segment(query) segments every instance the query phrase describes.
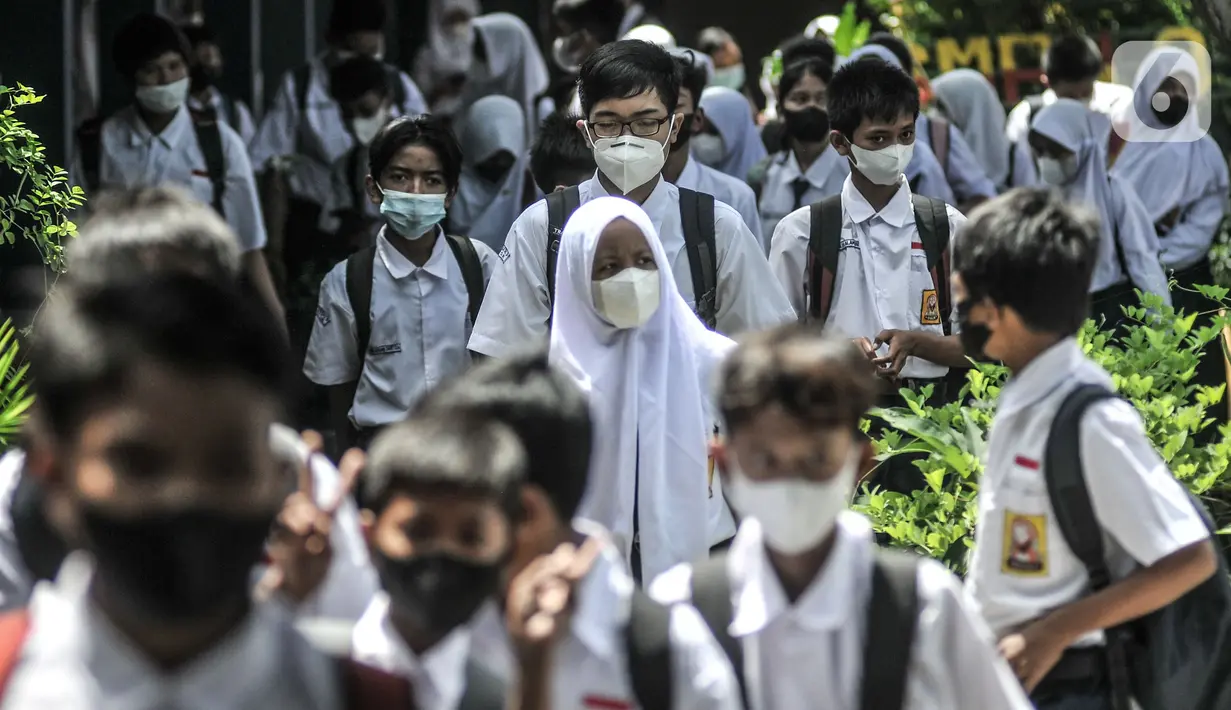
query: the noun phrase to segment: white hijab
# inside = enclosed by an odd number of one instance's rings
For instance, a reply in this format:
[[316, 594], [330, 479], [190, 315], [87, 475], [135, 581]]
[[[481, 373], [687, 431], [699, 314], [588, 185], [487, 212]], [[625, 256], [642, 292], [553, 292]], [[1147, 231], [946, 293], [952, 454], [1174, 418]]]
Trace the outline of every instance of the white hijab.
[[473, 60], [474, 34], [472, 26], [464, 35], [454, 36], [447, 32], [444, 23], [444, 17], [456, 11], [465, 11], [472, 19], [480, 15], [481, 11], [479, 0], [430, 0], [428, 21], [428, 39], [425, 55], [420, 59], [428, 62], [434, 79], [438, 81], [453, 75], [466, 73], [471, 67]]
[[974, 69], [962, 68], [945, 73], [931, 82], [932, 90], [943, 102], [949, 118], [956, 125], [974, 153], [989, 179], [997, 186], [1004, 186], [1008, 180], [1010, 144], [1005, 136], [1006, 113], [994, 86], [984, 75]]
[[1114, 237], [1115, 219], [1107, 166], [1107, 148], [1111, 130], [1111, 120], [1106, 115], [1091, 110], [1081, 103], [1071, 99], [1059, 99], [1038, 112], [1031, 125], [1031, 131], [1039, 133], [1075, 153], [1078, 166], [1078, 174], [1073, 182], [1064, 188], [1066, 199], [1098, 212], [1105, 244], [1111, 245]]
[[900, 69], [904, 69], [900, 60], [892, 51], [883, 45], [873, 43], [864, 45], [852, 52], [846, 63], [857, 61], [869, 56], [874, 56]]
[[742, 93], [724, 87], [710, 86], [703, 91], [699, 104], [705, 112], [706, 120], [712, 123], [722, 138], [726, 153], [721, 163], [713, 167], [737, 179], [745, 180], [751, 167], [768, 155], [752, 114], [751, 105]]
[[[449, 210], [449, 225], [452, 230], [483, 242], [497, 251], [501, 249], [511, 226], [523, 209], [522, 201], [528, 159], [524, 113], [520, 105], [507, 96], [491, 95], [478, 100], [470, 107], [459, 132], [459, 140], [463, 154], [463, 164], [457, 195]], [[514, 156], [515, 161], [500, 183], [491, 183], [473, 169], [500, 151], [507, 151]]]
[[[595, 419], [595, 442], [588, 489], [577, 515], [608, 527], [628, 560], [633, 536], [634, 476], [639, 469], [638, 517], [641, 534], [642, 579], [650, 580], [676, 563], [698, 559], [708, 553], [708, 439], [716, 418], [708, 407], [709, 377], [735, 343], [703, 326], [679, 293], [665, 252], [651, 219], [638, 205], [620, 197], [601, 197], [581, 205], [564, 227], [557, 275], [549, 360], [576, 380], [589, 395]], [[661, 292], [660, 306], [644, 327], [619, 331], [600, 317], [595, 309], [591, 275], [598, 242], [607, 225], [620, 218], [633, 222], [645, 236], [658, 266]]]
[[473, 78], [467, 83], [467, 105], [487, 95], [496, 94], [504, 95], [517, 101], [526, 117], [526, 141], [530, 141], [537, 126], [538, 111], [537, 107], [538, 97], [547, 90], [549, 81], [547, 66], [531, 31], [524, 21], [512, 14], [500, 12], [483, 15], [475, 19], [474, 26], [482, 37], [487, 58], [486, 76]]

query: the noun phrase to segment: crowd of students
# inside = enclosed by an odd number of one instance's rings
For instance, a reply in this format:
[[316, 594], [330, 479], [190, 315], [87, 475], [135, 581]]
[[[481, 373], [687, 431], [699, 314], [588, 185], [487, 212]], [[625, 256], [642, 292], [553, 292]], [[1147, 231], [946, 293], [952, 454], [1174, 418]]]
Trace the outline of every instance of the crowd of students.
[[[1111, 133], [1144, 94], [1186, 98], [1180, 82], [1141, 70], [1134, 89], [1096, 81], [1103, 60], [1084, 36], [1057, 37], [1044, 60], [1047, 91], [1006, 113], [990, 80], [969, 69], [923, 80], [905, 43], [883, 32], [846, 58], [816, 32], [784, 42], [780, 75], [763, 77], [770, 108], [758, 113], [734, 37], [710, 27], [690, 50], [622, 0], [557, 0], [551, 60], [571, 77], [558, 86], [524, 21], [465, 0], [434, 0], [413, 77], [383, 62], [383, 2], [336, 2], [323, 55], [288, 75], [262, 119], [213, 88], [223, 63], [212, 33], [147, 14], [135, 18], [115, 37], [115, 69], [133, 80], [133, 106], [81, 128], [72, 175], [90, 190], [89, 214], [68, 253], [69, 275], [40, 315], [29, 357], [37, 405], [19, 443], [0, 462], [0, 708], [620, 708], [1128, 710], [1117, 629], [1159, 610], [1230, 591], [1206, 521], [1155, 451], [1134, 408], [1110, 395], [1110, 379], [1074, 340], [1088, 314], [1115, 328], [1134, 287], [1169, 299], [1168, 278], [1187, 286], [1208, 279], [1208, 252], [1227, 206], [1227, 168], [1217, 144], [1114, 141]], [[903, 388], [953, 401], [972, 358], [1009, 366], [989, 445], [968, 576], [960, 581], [938, 563], [880, 549], [868, 521], [846, 509], [862, 482], [904, 492], [922, 485], [908, 456], [877, 463], [860, 422], [871, 407], [901, 405]], [[1231, 693], [1219, 671], [1188, 676], [1192, 710], [1227, 708]], [[1057, 477], [1074, 470], [1083, 495], [1054, 499]], [[1073, 523], [1102, 540], [1094, 567]], [[325, 417], [302, 394], [304, 376], [323, 394]], [[1171, 127], [1193, 120], [1173, 107], [1157, 117]], [[1188, 665], [1231, 663], [1220, 647]], [[1231, 628], [1231, 614], [1211, 613], [1206, 629]], [[1145, 710], [1158, 707], [1139, 683], [1131, 689]]]

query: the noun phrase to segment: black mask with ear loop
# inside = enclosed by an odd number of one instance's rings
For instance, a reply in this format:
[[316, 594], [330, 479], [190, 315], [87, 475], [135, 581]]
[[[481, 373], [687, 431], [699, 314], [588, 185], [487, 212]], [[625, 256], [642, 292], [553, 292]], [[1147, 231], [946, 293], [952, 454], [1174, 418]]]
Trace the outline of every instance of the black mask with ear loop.
[[970, 313], [975, 301], [968, 299], [957, 305], [957, 312], [960, 330], [959, 337], [965, 354], [973, 360], [988, 360], [984, 348], [992, 333], [985, 324], [973, 323], [970, 318]]

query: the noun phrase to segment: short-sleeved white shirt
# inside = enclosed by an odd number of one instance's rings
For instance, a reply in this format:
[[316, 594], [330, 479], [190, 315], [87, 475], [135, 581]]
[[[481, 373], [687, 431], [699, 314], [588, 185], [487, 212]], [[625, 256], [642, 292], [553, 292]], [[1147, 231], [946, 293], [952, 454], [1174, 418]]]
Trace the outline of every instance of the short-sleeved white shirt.
[[[885, 329], [916, 331], [943, 334], [937, 289], [949, 289], [949, 284], [934, 284], [923, 245], [919, 240], [909, 184], [903, 179], [896, 194], [878, 214], [847, 178], [842, 190], [843, 222], [837, 272], [825, 327], [851, 338], [865, 337], [871, 340]], [[808, 311], [807, 280], [812, 208], [804, 207], [786, 216], [775, 229], [770, 252], [770, 265], [796, 311], [804, 318]], [[900, 375], [905, 378], [939, 378], [947, 374], [948, 367], [910, 356]], [[951, 240], [966, 219], [951, 206], [946, 206]], [[957, 332], [956, 308], [951, 314], [951, 332]]]
[[[349, 419], [360, 429], [382, 426], [403, 419], [415, 403], [434, 386], [465, 369], [471, 361], [466, 346], [470, 333], [469, 296], [461, 268], [441, 230], [437, 230], [436, 244], [427, 262], [420, 268], [400, 253], [389, 240], [402, 238], [383, 228], [375, 249], [371, 303], [370, 336], [366, 357], [359, 358], [355, 318], [347, 293], [346, 262], [339, 263], [326, 275], [321, 287], [317, 312], [304, 365], [305, 376], [324, 387], [359, 381]], [[491, 276], [495, 255], [489, 247], [477, 241], [472, 241], [482, 263], [485, 280]], [[494, 295], [489, 289], [486, 299]]]
[[[1065, 396], [1081, 384], [1113, 384], [1105, 371], [1086, 357], [1074, 339], [1066, 339], [1039, 356], [1003, 388], [990, 437], [985, 472], [981, 481], [976, 539], [966, 585], [992, 630], [1000, 636], [1057, 608], [1068, 604], [1087, 594], [1088, 574], [1061, 535], [1047, 491], [1043, 468], [1047, 438], [1054, 417]], [[1103, 531], [1108, 568], [1116, 581], [1140, 566], [1148, 566], [1187, 546], [1209, 537], [1209, 532], [1182, 486], [1172, 475], [1147, 438], [1140, 415], [1127, 401], [1109, 400], [1095, 404], [1085, 413], [1080, 426], [1080, 448], [1084, 474], [1094, 512]], [[1101, 633], [1084, 636], [1077, 645], [1101, 643]]]

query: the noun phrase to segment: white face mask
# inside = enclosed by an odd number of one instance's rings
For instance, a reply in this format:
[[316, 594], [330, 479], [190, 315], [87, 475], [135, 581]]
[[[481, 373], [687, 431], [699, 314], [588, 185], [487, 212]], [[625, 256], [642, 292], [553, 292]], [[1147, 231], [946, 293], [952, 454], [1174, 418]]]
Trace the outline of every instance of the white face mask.
[[382, 107], [376, 114], [370, 117], [356, 117], [351, 120], [351, 126], [357, 140], [365, 146], [370, 144], [377, 134], [388, 122], [390, 118], [390, 108]]
[[840, 513], [847, 508], [856, 482], [858, 458], [853, 455], [842, 470], [829, 481], [822, 483], [793, 478], [755, 483], [737, 469], [730, 471], [726, 492], [733, 507], [742, 515], [757, 519], [762, 528], [766, 544], [775, 551], [790, 555], [799, 554], [817, 546], [830, 534]]
[[647, 323], [659, 307], [661, 296], [660, 273], [656, 270], [635, 268], [628, 268], [605, 280], [592, 282], [592, 290], [596, 311], [607, 322], [619, 329], [637, 328]]
[[[629, 135], [622, 135], [609, 138], [592, 138], [592, 148], [598, 169], [624, 194], [644, 185], [661, 173], [666, 160], [666, 146], [653, 139]], [[668, 135], [674, 130], [675, 118], [673, 114], [668, 130]]]
[[727, 88], [738, 91], [743, 88], [746, 79], [745, 66], [741, 63], [725, 67], [715, 69], [711, 83], [713, 85]]
[[1077, 171], [1076, 156], [1071, 156], [1062, 160], [1048, 157], [1041, 157], [1037, 158], [1039, 174], [1044, 183], [1057, 187], [1062, 187], [1070, 183], [1076, 177]]
[[897, 144], [875, 151], [863, 149], [852, 142], [850, 148], [855, 161], [853, 167], [874, 184], [883, 185], [891, 185], [896, 184], [913, 157], [913, 143], [908, 145]]
[[177, 111], [185, 102], [188, 95], [190, 81], [187, 77], [178, 81], [168, 84], [152, 86], [138, 86], [135, 91], [135, 99], [143, 108], [153, 113], [165, 114]]
[[725, 143], [720, 135], [705, 133], [694, 135], [690, 141], [692, 155], [701, 163], [711, 167], [720, 164], [726, 155]]

